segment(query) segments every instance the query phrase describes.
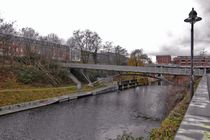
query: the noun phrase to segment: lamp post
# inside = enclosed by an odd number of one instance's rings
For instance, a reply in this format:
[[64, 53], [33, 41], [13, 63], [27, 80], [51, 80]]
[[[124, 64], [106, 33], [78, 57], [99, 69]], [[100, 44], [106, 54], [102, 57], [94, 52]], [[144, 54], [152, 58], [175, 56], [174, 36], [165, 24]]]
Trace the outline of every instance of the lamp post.
[[185, 22], [189, 22], [191, 25], [191, 68], [190, 83], [190, 88], [191, 98], [193, 97], [194, 93], [194, 79], [193, 68], [193, 64], [194, 48], [194, 24], [199, 21], [203, 19], [201, 17], [197, 17], [197, 13], [194, 9], [193, 7], [190, 13], [189, 12], [189, 17], [183, 21]]

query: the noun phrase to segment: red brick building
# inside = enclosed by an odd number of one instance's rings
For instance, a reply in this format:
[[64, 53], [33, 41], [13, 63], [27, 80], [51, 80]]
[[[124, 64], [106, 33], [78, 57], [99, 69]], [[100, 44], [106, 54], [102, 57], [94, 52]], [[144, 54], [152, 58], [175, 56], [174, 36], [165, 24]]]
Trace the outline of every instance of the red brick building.
[[[194, 56], [194, 65], [197, 66], [210, 66], [210, 56]], [[191, 63], [190, 56], [178, 56], [174, 58], [174, 64], [186, 66], [190, 66]]]
[[171, 63], [171, 55], [158, 55], [157, 54], [156, 59], [157, 64], [167, 64]]

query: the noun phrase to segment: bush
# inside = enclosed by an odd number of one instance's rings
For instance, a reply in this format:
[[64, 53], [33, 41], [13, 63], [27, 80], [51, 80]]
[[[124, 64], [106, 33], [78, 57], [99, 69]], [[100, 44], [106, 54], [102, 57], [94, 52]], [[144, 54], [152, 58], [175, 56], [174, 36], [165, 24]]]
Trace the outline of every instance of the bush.
[[66, 69], [57, 69], [57, 70], [52, 72], [52, 75], [56, 78], [60, 79], [63, 84], [68, 83], [72, 82], [71, 81], [71, 80], [68, 75], [69, 73], [70, 72]]
[[33, 67], [27, 66], [29, 67], [23, 67], [18, 69], [17, 72], [17, 80], [22, 83], [25, 84], [40, 83], [44, 82], [42, 81], [46, 82], [43, 72]]

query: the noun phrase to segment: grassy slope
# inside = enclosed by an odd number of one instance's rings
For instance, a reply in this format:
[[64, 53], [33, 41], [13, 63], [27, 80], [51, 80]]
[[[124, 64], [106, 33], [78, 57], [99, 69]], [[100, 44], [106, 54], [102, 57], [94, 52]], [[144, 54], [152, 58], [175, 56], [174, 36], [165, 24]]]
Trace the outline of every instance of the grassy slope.
[[[25, 89], [19, 90], [21, 89], [16, 90], [14, 89], [10, 89], [0, 90], [0, 106], [2, 106], [14, 104], [25, 102], [32, 101], [40, 99], [50, 98], [53, 97], [60, 96], [77, 92], [78, 91], [76, 87], [77, 86], [70, 86], [68, 87], [48, 88], [33, 88]], [[98, 88], [103, 87], [103, 85], [99, 85], [94, 87], [84, 86], [83, 89], [80, 91], [89, 91]]]
[[[170, 113], [163, 121], [161, 124], [160, 128], [156, 128], [152, 130], [150, 137], [151, 140], [173, 140], [178, 129], [182, 121], [187, 110], [188, 106], [190, 102], [190, 94], [188, 91], [187, 93], [182, 101], [177, 104], [176, 106]], [[195, 89], [196, 89], [200, 81], [200, 78], [195, 81]]]
[[[14, 72], [14, 67], [12, 70], [10, 66], [2, 68], [0, 66], [0, 106], [2, 106], [26, 102], [53, 97], [60, 96], [73, 93], [78, 92], [77, 88], [76, 88], [75, 84], [71, 83], [68, 83], [68, 86], [62, 87], [52, 87], [51, 85], [43, 84], [35, 85], [35, 83], [33, 83], [33, 85], [28, 84], [28, 85], [18, 82], [16, 76]], [[81, 91], [88, 91], [93, 90], [97, 88], [103, 87], [103, 85], [97, 85], [94, 87], [90, 87], [86, 85], [84, 85]]]

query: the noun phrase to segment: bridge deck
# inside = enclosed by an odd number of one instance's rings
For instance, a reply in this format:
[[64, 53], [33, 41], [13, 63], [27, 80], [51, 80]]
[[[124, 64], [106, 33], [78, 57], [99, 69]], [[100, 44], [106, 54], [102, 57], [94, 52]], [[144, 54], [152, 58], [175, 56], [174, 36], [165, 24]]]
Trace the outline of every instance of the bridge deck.
[[[182, 67], [170, 68], [172, 67], [143, 67], [137, 66], [139, 67], [131, 66], [127, 66], [109, 65], [93, 64], [89, 64], [71, 63], [61, 63], [61, 66], [64, 67], [70, 68], [87, 69], [104, 70], [113, 71], [130, 72], [137, 72], [155, 74], [159, 74], [176, 75], [190, 75], [190, 68]], [[196, 68], [194, 70], [194, 75], [198, 76], [202, 76], [205, 72], [204, 69]]]

